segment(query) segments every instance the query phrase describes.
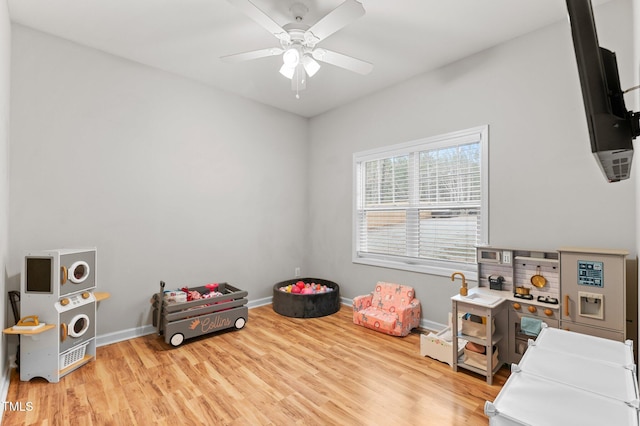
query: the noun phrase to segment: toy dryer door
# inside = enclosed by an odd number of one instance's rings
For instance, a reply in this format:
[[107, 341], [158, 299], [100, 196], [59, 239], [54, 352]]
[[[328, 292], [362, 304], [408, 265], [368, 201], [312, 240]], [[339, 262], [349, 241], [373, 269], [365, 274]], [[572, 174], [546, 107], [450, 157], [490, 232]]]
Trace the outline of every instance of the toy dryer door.
[[60, 313], [60, 353], [77, 345], [85, 342], [95, 337], [95, 307], [96, 309], [95, 298], [83, 304]]
[[94, 288], [96, 285], [96, 250], [87, 250], [85, 251], [62, 252], [60, 255], [60, 295], [65, 295]]

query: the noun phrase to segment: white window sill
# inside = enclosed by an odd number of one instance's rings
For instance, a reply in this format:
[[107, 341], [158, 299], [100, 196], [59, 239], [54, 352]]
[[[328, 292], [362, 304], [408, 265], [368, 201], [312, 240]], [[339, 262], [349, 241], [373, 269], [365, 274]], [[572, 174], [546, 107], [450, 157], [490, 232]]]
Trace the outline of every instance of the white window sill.
[[467, 276], [467, 281], [476, 282], [477, 268], [477, 264], [439, 265], [431, 265], [398, 261], [394, 261], [383, 259], [353, 256], [352, 262], [356, 264], [388, 268], [433, 275], [450, 277], [455, 272], [461, 272]]

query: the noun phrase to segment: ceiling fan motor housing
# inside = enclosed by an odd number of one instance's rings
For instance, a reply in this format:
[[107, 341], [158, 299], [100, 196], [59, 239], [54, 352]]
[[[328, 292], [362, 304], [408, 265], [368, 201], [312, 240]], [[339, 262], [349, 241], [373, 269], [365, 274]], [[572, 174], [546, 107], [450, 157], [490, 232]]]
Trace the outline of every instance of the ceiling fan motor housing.
[[291, 5], [290, 9], [289, 9], [293, 16], [296, 22], [300, 22], [303, 21], [304, 17], [309, 10], [307, 6], [305, 4], [298, 2], [296, 2]]

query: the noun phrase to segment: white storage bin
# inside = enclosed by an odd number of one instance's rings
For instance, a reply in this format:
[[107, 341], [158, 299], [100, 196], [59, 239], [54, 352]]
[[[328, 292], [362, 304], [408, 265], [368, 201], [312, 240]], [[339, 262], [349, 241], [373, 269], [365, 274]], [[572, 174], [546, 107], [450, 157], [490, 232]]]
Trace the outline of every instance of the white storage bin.
[[[453, 349], [451, 340], [451, 328], [449, 327], [436, 334], [432, 333], [428, 334], [422, 334], [420, 338], [420, 350], [421, 356], [428, 356], [439, 361], [447, 363], [452, 366], [453, 364]], [[458, 339], [458, 356], [462, 355], [463, 348], [466, 344], [466, 340], [462, 339]]]
[[86, 349], [90, 342], [83, 344], [79, 345], [59, 355], [59, 367], [61, 370], [66, 368], [84, 359], [86, 353]]

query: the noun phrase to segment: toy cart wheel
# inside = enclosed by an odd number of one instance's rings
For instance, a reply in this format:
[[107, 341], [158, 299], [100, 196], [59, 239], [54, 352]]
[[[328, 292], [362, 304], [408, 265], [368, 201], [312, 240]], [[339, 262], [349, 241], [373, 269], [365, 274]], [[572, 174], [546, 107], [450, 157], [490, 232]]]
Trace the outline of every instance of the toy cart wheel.
[[184, 335], [181, 333], [177, 333], [170, 337], [170, 344], [175, 347], [177, 347], [184, 342]]
[[240, 317], [235, 322], [235, 328], [238, 329], [242, 329], [246, 323], [246, 321], [244, 318]]

